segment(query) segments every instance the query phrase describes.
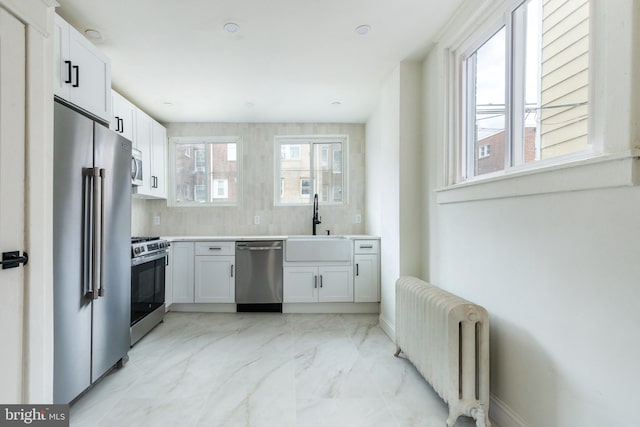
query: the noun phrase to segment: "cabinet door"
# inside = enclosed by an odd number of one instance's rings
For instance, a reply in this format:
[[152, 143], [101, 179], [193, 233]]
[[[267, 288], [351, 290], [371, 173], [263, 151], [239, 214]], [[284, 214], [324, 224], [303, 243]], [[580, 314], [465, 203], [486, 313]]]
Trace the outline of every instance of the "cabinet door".
[[234, 257], [224, 256], [196, 256], [195, 267], [195, 303], [235, 303], [235, 298]]
[[140, 110], [137, 110], [135, 114], [136, 125], [135, 128], [135, 134], [136, 148], [141, 151], [142, 157], [142, 185], [138, 187], [137, 194], [143, 196], [151, 196], [151, 152], [152, 130], [152, 124], [153, 120], [147, 114]]
[[353, 302], [353, 289], [352, 268], [350, 267], [319, 267], [319, 302]]
[[57, 15], [55, 15], [54, 24], [53, 42], [54, 48], [53, 54], [54, 58], [54, 94], [65, 99], [69, 99], [71, 71], [70, 67], [64, 61], [70, 61], [69, 48], [69, 35], [68, 24]]
[[316, 267], [285, 267], [283, 270], [283, 303], [295, 303], [318, 302], [318, 271]]
[[59, 16], [55, 14], [54, 25], [54, 47], [53, 51], [54, 67], [54, 94], [68, 101], [107, 122], [111, 122], [111, 77], [110, 60], [82, 35]]
[[370, 255], [356, 255], [354, 258], [355, 264], [354, 287], [354, 302], [380, 302], [380, 292], [378, 266], [378, 257], [376, 253]]
[[112, 90], [112, 114], [110, 128], [131, 141], [135, 144], [135, 138], [136, 134], [135, 129], [135, 117], [136, 107], [126, 99], [116, 92]]
[[69, 27], [69, 52], [72, 63], [72, 82], [69, 100], [76, 105], [98, 116], [106, 121], [110, 121], [111, 88], [110, 63], [109, 59], [104, 55], [83, 36], [73, 28]]
[[167, 145], [166, 130], [162, 125], [155, 121], [152, 121], [152, 134], [151, 167], [151, 185], [152, 183], [151, 191], [152, 195], [158, 198], [166, 199], [167, 195], [166, 170]]
[[172, 244], [172, 256], [170, 259], [172, 274], [173, 303], [194, 303], [194, 242], [176, 242]]

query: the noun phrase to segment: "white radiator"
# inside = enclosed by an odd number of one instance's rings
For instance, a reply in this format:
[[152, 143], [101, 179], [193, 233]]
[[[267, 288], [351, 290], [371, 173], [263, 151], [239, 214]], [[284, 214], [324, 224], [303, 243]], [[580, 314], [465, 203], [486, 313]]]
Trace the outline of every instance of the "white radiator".
[[477, 427], [490, 427], [489, 414], [489, 326], [487, 311], [483, 308], [414, 277], [402, 277], [396, 281], [396, 333], [397, 357], [401, 351], [413, 364], [434, 389], [449, 406], [448, 427], [453, 427], [459, 415], [474, 417]]

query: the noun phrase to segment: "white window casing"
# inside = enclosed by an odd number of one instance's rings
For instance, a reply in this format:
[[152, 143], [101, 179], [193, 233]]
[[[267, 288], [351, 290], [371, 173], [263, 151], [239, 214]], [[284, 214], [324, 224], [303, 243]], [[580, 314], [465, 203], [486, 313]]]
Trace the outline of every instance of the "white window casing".
[[464, 3], [439, 37], [439, 41], [431, 55], [436, 55], [442, 78], [440, 99], [442, 111], [440, 135], [444, 143], [439, 153], [442, 157], [442, 173], [439, 177], [438, 202], [445, 203], [597, 188], [639, 185], [640, 127], [636, 115], [640, 114], [638, 104], [640, 85], [633, 84], [634, 55], [640, 55], [634, 45], [640, 41], [640, 9], [630, 0], [616, 2], [591, 0], [589, 16], [589, 119], [588, 136], [591, 149], [525, 164], [518, 160], [522, 153], [513, 153], [515, 159], [507, 170], [480, 176], [468, 176], [467, 153], [480, 153], [465, 146], [469, 132], [463, 124], [466, 88], [464, 84], [467, 70], [460, 66], [462, 58], [469, 55], [500, 26], [510, 22], [510, 12], [523, 2], [511, 0], [498, 2], [485, 1]]

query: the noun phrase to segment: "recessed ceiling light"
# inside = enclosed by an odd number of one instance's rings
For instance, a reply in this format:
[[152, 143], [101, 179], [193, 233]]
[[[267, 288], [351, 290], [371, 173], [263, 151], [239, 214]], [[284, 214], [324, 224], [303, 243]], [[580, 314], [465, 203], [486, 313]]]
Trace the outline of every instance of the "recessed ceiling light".
[[169, 107], [172, 107], [174, 105], [173, 102], [169, 101], [166, 101], [162, 102], [162, 105]]
[[102, 35], [98, 30], [90, 29], [86, 29], [85, 31], [85, 35], [89, 38], [93, 40], [102, 40]]
[[338, 106], [342, 105], [342, 102], [338, 100], [334, 100], [336, 101], [332, 101], [331, 104], [333, 106]]
[[370, 32], [371, 28], [369, 25], [361, 25], [357, 27], [354, 30], [357, 35], [361, 36], [365, 36]]
[[239, 25], [235, 23], [231, 22], [229, 22], [224, 24], [223, 28], [226, 32], [231, 33], [235, 33], [239, 31], [240, 29]]

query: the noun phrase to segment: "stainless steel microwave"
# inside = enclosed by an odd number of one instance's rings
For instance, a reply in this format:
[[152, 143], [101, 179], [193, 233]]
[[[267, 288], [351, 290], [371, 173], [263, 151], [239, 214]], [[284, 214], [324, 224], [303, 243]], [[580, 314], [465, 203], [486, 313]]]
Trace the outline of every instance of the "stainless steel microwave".
[[131, 172], [132, 186], [142, 186], [143, 182], [142, 154], [140, 150], [132, 148]]

